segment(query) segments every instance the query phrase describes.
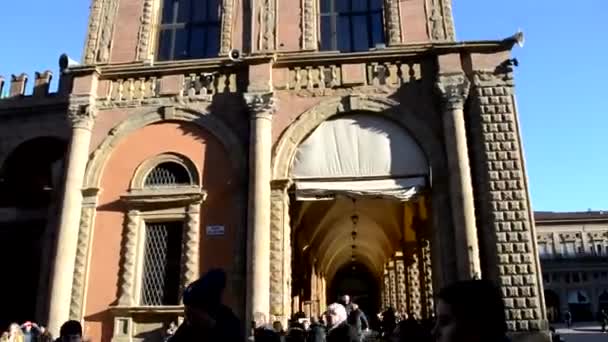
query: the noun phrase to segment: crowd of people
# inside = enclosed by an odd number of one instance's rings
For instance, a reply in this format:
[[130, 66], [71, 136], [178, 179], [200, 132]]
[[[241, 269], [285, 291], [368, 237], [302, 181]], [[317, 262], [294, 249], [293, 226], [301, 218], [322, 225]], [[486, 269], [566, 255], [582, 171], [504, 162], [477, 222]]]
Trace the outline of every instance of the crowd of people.
[[[270, 324], [262, 319], [256, 319], [248, 341], [259, 342], [350, 342], [375, 341], [398, 342], [404, 341], [471, 342], [504, 342], [508, 340], [504, 305], [500, 291], [492, 282], [481, 280], [469, 280], [455, 283], [441, 290], [438, 295], [436, 319], [420, 320], [395, 313], [391, 308], [378, 317], [381, 323], [379, 332], [370, 328], [373, 324], [358, 307], [355, 303], [351, 303], [346, 296], [336, 303], [330, 304], [322, 317], [312, 317], [308, 319], [294, 315], [286, 331], [278, 321]], [[185, 290], [183, 298], [185, 307], [184, 321], [167, 340], [171, 342], [205, 341], [240, 342], [248, 339], [240, 333], [240, 322], [228, 307], [221, 303], [222, 294], [226, 284], [226, 276], [222, 270], [212, 270], [193, 283]]]
[[82, 327], [79, 321], [70, 320], [64, 323], [60, 330], [60, 336], [54, 340], [51, 334], [45, 327], [34, 322], [26, 322], [20, 325], [17, 323], [11, 323], [7, 331], [3, 332], [0, 338], [0, 342], [80, 342], [84, 342], [87, 340], [82, 338]]

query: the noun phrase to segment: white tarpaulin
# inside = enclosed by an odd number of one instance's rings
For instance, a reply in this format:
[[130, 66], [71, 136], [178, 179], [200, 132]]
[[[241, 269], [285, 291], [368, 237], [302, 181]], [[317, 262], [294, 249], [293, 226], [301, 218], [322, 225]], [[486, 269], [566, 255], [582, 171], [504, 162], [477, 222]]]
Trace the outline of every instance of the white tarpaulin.
[[308, 178], [387, 177], [400, 178], [410, 176], [428, 175], [428, 164], [425, 156], [415, 140], [408, 133], [405, 129], [386, 119], [376, 116], [361, 114], [356, 114], [342, 117], [324, 122], [298, 147], [293, 164], [292, 174], [295, 179], [304, 179]]
[[429, 169], [426, 157], [416, 142], [405, 129], [392, 122], [381, 117], [363, 114], [354, 114], [323, 122], [298, 148], [293, 164], [292, 174], [296, 182], [296, 196], [301, 200], [331, 198], [338, 194], [386, 197], [404, 201], [410, 199], [424, 187], [428, 178]]
[[313, 200], [332, 199], [339, 195], [351, 197], [356, 197], [360, 196], [392, 199], [402, 201], [407, 201], [411, 199], [426, 185], [426, 179], [422, 177], [416, 177], [412, 178], [388, 179], [350, 181], [295, 181], [296, 193], [296, 200]]

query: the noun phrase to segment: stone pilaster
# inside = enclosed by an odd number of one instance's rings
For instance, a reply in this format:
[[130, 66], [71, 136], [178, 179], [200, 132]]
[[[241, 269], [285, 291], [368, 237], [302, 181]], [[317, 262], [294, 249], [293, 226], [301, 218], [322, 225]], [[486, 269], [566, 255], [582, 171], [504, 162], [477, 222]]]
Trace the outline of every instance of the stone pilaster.
[[388, 266], [389, 292], [390, 290], [389, 305], [389, 306], [395, 309], [397, 308], [397, 291], [395, 263], [393, 260], [390, 260]]
[[401, 24], [400, 7], [399, 0], [384, 0], [384, 6], [386, 14], [385, 16], [387, 24], [387, 41], [389, 45], [396, 45], [402, 43], [402, 33]]
[[302, 16], [301, 20], [302, 26], [302, 42], [301, 40], [302, 49], [307, 50], [317, 50], [317, 26], [318, 18], [316, 8], [316, 1], [312, 0], [301, 0], [301, 10]]
[[474, 90], [470, 113], [471, 132], [473, 151], [472, 155], [480, 207], [478, 209], [480, 228], [484, 233], [484, 276], [498, 282], [501, 286], [507, 311], [507, 324], [510, 331], [525, 335], [546, 333], [547, 326], [539, 259], [537, 254], [536, 235], [531, 209], [517, 114], [514, 97], [512, 74], [510, 70], [487, 72], [476, 72], [474, 80]]
[[406, 258], [407, 276], [407, 289], [408, 299], [407, 304], [408, 310], [408, 314], [418, 319], [422, 318], [421, 289], [420, 279], [419, 262], [419, 257], [417, 253], [413, 252], [408, 260]]
[[407, 290], [406, 286], [405, 265], [404, 261], [402, 256], [396, 259], [396, 267], [397, 287], [398, 301], [396, 309], [400, 312], [407, 309]]
[[75, 262], [70, 310], [70, 319], [81, 321], [84, 314], [83, 310], [84, 306], [84, 297], [88, 272], [88, 268], [93, 224], [96, 211], [97, 197], [98, 189], [88, 189], [83, 192], [83, 203], [80, 221], [80, 226], [79, 230], [77, 252]]
[[[289, 184], [287, 181], [273, 181], [271, 185], [271, 208], [270, 213], [271, 217], [270, 230], [270, 266], [271, 270], [270, 279], [270, 314], [280, 321], [286, 324], [291, 314], [291, 239], [289, 218], [289, 197], [287, 192]], [[317, 287], [315, 283], [317, 279], [313, 270], [311, 281], [311, 286]]]
[[450, 74], [440, 74], [436, 85], [443, 104], [443, 121], [449, 171], [452, 209], [455, 231], [456, 252], [458, 273], [462, 279], [470, 279], [481, 276], [481, 270], [480, 266], [473, 190], [467, 143], [467, 139], [463, 108], [469, 92], [470, 82], [464, 73], [454, 73]]
[[72, 134], [68, 156], [68, 160], [64, 188], [64, 194], [59, 219], [56, 253], [53, 270], [49, 311], [49, 328], [52, 334], [58, 335], [61, 324], [69, 319], [76, 258], [77, 254], [83, 197], [81, 192], [83, 184], [91, 136], [91, 130], [95, 121], [96, 111], [93, 105], [94, 98], [87, 96], [71, 96], [68, 116], [72, 125]]
[[270, 182], [271, 178], [272, 118], [275, 108], [273, 93], [248, 93], [244, 97], [250, 108], [251, 116], [250, 153], [249, 157], [250, 167], [249, 229], [248, 250], [249, 261], [248, 270], [248, 301], [247, 322], [250, 322], [250, 318], [262, 315], [268, 319], [270, 314], [271, 242], [270, 216], [271, 194]]
[[199, 248], [200, 250], [200, 218], [201, 202], [195, 202], [188, 205], [186, 224], [183, 234], [182, 273], [182, 285], [184, 289], [191, 283], [198, 279], [200, 275], [199, 261], [200, 257]]
[[430, 242], [423, 238], [420, 242], [420, 268], [422, 288], [422, 301], [421, 299], [423, 317], [427, 318], [434, 314], [434, 300], [432, 268], [431, 247]]
[[135, 301], [134, 297], [135, 287], [135, 273], [137, 254], [137, 245], [140, 221], [141, 223], [140, 211], [136, 210], [129, 210], [125, 218], [125, 223], [123, 237], [123, 243], [121, 255], [121, 266], [119, 278], [118, 306], [132, 306]]

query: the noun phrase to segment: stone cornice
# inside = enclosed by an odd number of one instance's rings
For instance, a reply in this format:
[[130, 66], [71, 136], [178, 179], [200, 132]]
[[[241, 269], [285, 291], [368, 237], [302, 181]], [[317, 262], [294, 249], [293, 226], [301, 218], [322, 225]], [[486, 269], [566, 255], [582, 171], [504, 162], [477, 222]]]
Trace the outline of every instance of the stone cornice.
[[126, 194], [121, 196], [121, 201], [125, 202], [130, 208], [138, 208], [150, 205], [185, 205], [205, 201], [207, 195], [206, 191], [195, 186], [184, 186], [186, 187], [181, 187], [141, 189], [132, 189]]

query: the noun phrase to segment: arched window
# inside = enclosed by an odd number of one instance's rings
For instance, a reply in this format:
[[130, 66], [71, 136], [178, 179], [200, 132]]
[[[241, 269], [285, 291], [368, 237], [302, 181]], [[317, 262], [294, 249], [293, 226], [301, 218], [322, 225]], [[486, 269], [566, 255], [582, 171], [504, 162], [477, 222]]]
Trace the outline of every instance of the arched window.
[[221, 0], [163, 0], [157, 59], [161, 61], [166, 60], [179, 60], [214, 57], [218, 55], [220, 47], [220, 36]]
[[383, 23], [383, 0], [320, 0], [321, 10], [321, 24], [320, 50], [337, 50], [343, 52], [365, 51], [385, 41]]
[[174, 162], [163, 162], [150, 171], [150, 173], [146, 176], [144, 184], [145, 187], [158, 187], [169, 186], [192, 185], [192, 180], [190, 174], [184, 166]]

